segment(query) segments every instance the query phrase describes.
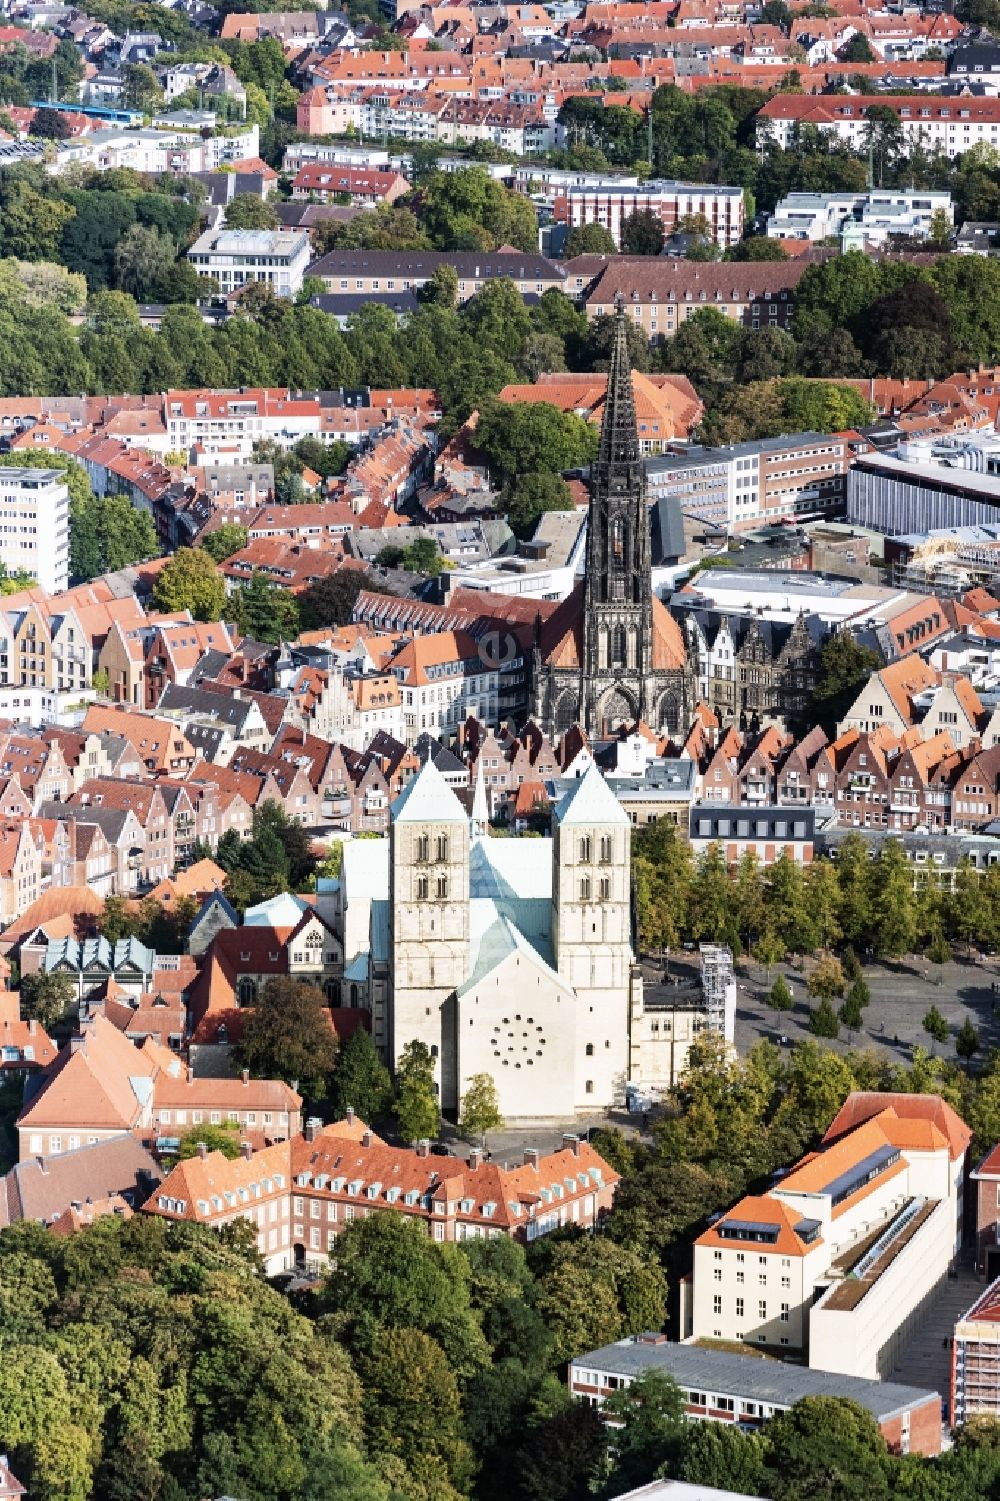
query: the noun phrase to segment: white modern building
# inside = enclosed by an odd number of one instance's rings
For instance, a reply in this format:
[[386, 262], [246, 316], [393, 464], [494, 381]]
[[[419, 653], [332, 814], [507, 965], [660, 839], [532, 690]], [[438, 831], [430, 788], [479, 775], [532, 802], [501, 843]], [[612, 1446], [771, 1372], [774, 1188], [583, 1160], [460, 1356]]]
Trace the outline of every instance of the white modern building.
[[20, 570], [31, 574], [44, 589], [53, 593], [66, 589], [69, 577], [69, 505], [68, 488], [59, 470], [24, 468], [1, 468], [0, 473], [0, 561], [11, 574]]
[[961, 1246], [965, 1158], [972, 1132], [940, 1096], [860, 1092], [850, 1095], [828, 1130], [818, 1151], [804, 1157], [762, 1194], [745, 1197], [699, 1236], [694, 1245], [693, 1282], [682, 1289], [682, 1327], [693, 1340], [737, 1342], [805, 1356], [811, 1368], [874, 1380], [885, 1378], [895, 1365], [901, 1346], [919, 1323]]
[[943, 212], [950, 227], [954, 222], [954, 210], [951, 196], [948, 192], [892, 190], [873, 190], [866, 193], [830, 193], [793, 192], [780, 201], [768, 221], [767, 237], [817, 242], [840, 236], [846, 231], [857, 234], [868, 243], [881, 244], [892, 234], [924, 239], [929, 235], [934, 215]]
[[224, 295], [254, 280], [267, 285], [280, 297], [292, 297], [300, 290], [310, 259], [310, 242], [307, 230], [274, 230], [217, 229], [205, 231], [186, 253], [200, 276], [217, 280]]

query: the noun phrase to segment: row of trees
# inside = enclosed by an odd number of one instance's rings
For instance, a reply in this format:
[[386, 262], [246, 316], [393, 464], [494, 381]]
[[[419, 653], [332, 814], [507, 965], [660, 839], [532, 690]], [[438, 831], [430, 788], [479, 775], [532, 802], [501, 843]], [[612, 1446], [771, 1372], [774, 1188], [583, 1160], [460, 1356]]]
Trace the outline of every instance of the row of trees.
[[785, 854], [765, 869], [750, 852], [731, 868], [717, 845], [697, 858], [672, 827], [655, 823], [635, 833], [633, 867], [641, 943], [652, 949], [673, 949], [684, 941], [722, 941], [770, 966], [789, 954], [807, 955], [820, 950], [848, 949], [889, 959], [923, 950], [936, 959], [946, 957], [949, 942], [1000, 945], [1000, 873], [960, 864], [951, 891], [929, 874], [915, 889], [912, 869], [901, 844], [889, 838], [874, 856], [863, 835], [850, 835], [838, 846], [835, 860], [823, 858], [804, 868]]

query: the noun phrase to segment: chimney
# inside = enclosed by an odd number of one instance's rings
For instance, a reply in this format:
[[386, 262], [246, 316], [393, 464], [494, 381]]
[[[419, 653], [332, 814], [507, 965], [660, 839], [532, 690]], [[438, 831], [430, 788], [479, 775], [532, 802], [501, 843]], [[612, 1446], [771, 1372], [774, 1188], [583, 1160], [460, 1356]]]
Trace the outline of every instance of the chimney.
[[572, 1151], [575, 1156], [580, 1156], [580, 1136], [570, 1133], [564, 1133], [562, 1140], [562, 1145], [563, 1149]]
[[537, 1171], [538, 1170], [540, 1155], [538, 1149], [529, 1147], [524, 1149], [524, 1166], [530, 1166]]
[[36, 1032], [36, 1027], [37, 1025], [35, 1019], [30, 1019], [28, 1025], [29, 1035], [34, 1036]]
[[320, 1118], [314, 1116], [308, 1118], [305, 1124], [303, 1134], [305, 1141], [310, 1143], [314, 1142], [321, 1128], [322, 1122]]
[[361, 1142], [362, 1146], [369, 1149], [373, 1143], [373, 1134], [370, 1129], [365, 1131], [362, 1133]]
[[430, 1151], [430, 1144], [429, 1139], [423, 1138], [418, 1141], [415, 1148], [417, 1156], [423, 1158], [429, 1157]]
[[248, 1161], [252, 1159], [253, 1153], [252, 1144], [248, 1141], [243, 1141], [241, 1144], [241, 1154], [242, 1158]]
[[187, 1084], [192, 1085], [194, 1081], [194, 1071], [193, 1067], [190, 1063], [187, 1067]]
[[345, 1120], [347, 1125], [353, 1125], [355, 1118], [353, 1107], [347, 1106], [345, 1114]]
[[249, 1069], [244, 1069], [241, 1076], [243, 1085], [248, 1087], [249, 1083]]
[[207, 1145], [203, 1142], [199, 1142], [197, 1145], [197, 1154], [200, 1159], [204, 1160], [207, 1156]]
[[482, 1164], [482, 1153], [481, 1148], [475, 1146], [470, 1149], [468, 1161], [468, 1166], [471, 1171], [476, 1171]]

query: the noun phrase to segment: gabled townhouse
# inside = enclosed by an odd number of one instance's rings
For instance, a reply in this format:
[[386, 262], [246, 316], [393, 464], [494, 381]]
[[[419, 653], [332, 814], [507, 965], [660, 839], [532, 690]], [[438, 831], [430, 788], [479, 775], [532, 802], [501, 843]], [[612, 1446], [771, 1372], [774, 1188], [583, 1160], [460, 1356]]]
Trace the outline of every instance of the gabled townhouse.
[[0, 776], [16, 776], [20, 787], [26, 796], [30, 797], [35, 807], [50, 799], [63, 800], [68, 796], [72, 786], [72, 777], [64, 759], [60, 743], [24, 735], [12, 734], [0, 737]]
[[739, 802], [739, 759], [743, 746], [743, 738], [735, 726], [730, 726], [711, 755], [701, 777], [701, 802], [731, 805]]
[[42, 858], [26, 822], [0, 826], [0, 923], [6, 925], [18, 918], [41, 894]]
[[140, 866], [140, 885], [152, 885], [171, 874], [177, 862], [174, 820], [163, 791], [158, 785], [151, 782], [127, 782], [109, 778], [96, 778], [85, 783], [73, 794], [71, 805], [83, 808], [106, 808], [122, 813], [132, 811], [142, 831], [143, 854]]
[[190, 995], [191, 1049], [207, 1045], [226, 1047], [240, 1040], [244, 1008], [253, 1005], [270, 979], [285, 976], [297, 970], [305, 974], [326, 993], [332, 1004], [337, 999], [343, 966], [342, 943], [320, 917], [315, 926], [301, 917], [294, 927], [275, 928], [259, 926], [219, 927], [204, 950], [204, 961]]
[[83, 724], [84, 731], [108, 731], [122, 736], [130, 743], [148, 773], [174, 775], [190, 771], [197, 759], [197, 752], [182, 732], [170, 721], [144, 713], [101, 705], [92, 704], [88, 707]]
[[[39, 817], [67, 824], [71, 822], [82, 827], [70, 834], [66, 853], [53, 869], [53, 885], [87, 884], [102, 895], [129, 895], [138, 891], [146, 863], [144, 830], [134, 810], [65, 802], [42, 803], [37, 811]], [[86, 871], [86, 882], [69, 879], [81, 875], [81, 867]], [[101, 830], [101, 838], [88, 831], [94, 824]], [[108, 852], [114, 857], [109, 869]]]
[[813, 801], [814, 789], [814, 768], [818, 755], [828, 743], [826, 733], [817, 725], [800, 741], [791, 746], [781, 759], [775, 777], [775, 800], [782, 805], [805, 805]]
[[997, 818], [1000, 813], [1000, 746], [988, 750], [976, 751], [958, 771], [952, 783], [951, 823], [957, 829], [975, 829]]
[[946, 733], [956, 748], [966, 747], [979, 742], [988, 722], [989, 716], [968, 678], [957, 673], [945, 672], [928, 708], [920, 720], [920, 729], [926, 740], [940, 733]]
[[234, 752], [229, 770], [256, 778], [259, 784], [257, 804], [272, 801], [280, 805], [289, 819], [304, 826], [311, 826], [320, 822], [321, 800], [312, 784], [306, 766], [294, 764], [282, 757], [239, 746]]
[[71, 817], [54, 819], [55, 829], [50, 879], [52, 887], [85, 887], [103, 899], [127, 889], [119, 886], [119, 852], [101, 824]]
[[155, 708], [168, 684], [184, 686], [189, 682], [191, 674], [206, 651], [233, 652], [235, 645], [232, 628], [224, 622], [174, 622], [158, 625], [146, 638], [143, 665], [145, 684], [145, 708]]
[[776, 764], [788, 741], [772, 726], [763, 733], [752, 746], [748, 747], [739, 764], [737, 775], [740, 803], [744, 805], [769, 805], [775, 802]]
[[918, 720], [919, 714], [915, 700], [923, 693], [938, 686], [939, 674], [914, 652], [873, 673], [846, 713], [838, 728], [841, 733], [851, 729], [872, 733], [883, 726], [900, 736]]
[[836, 784], [835, 803], [840, 823], [855, 827], [882, 828], [890, 827], [890, 768], [892, 755], [898, 750], [898, 740], [886, 729], [868, 734], [849, 731], [832, 744], [830, 749], [836, 765]]
[[939, 829], [950, 823], [950, 786], [946, 784], [944, 796], [940, 785], [935, 785], [935, 774], [939, 768], [950, 767], [955, 761], [955, 748], [949, 733], [941, 732], [929, 739], [906, 735], [889, 771], [890, 791], [890, 828], [901, 831], [911, 831], [918, 828]]

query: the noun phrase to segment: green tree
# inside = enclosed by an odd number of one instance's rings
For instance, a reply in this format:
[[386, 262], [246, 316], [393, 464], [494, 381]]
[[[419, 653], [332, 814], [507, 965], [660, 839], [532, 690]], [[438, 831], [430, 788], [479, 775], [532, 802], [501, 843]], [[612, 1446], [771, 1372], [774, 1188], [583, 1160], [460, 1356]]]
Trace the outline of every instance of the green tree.
[[324, 576], [305, 589], [299, 597], [300, 614], [303, 625], [312, 627], [345, 625], [351, 621], [358, 595], [364, 588], [383, 593], [390, 592], [374, 578], [363, 570], [342, 568]]
[[305, 1095], [312, 1099], [323, 1099], [336, 1062], [337, 1042], [325, 997], [317, 986], [284, 975], [268, 979], [255, 1003], [244, 1011], [242, 1036], [234, 1052], [238, 1065], [248, 1069], [254, 1076], [295, 1081]]
[[153, 592], [153, 600], [158, 609], [168, 613], [181, 610], [189, 610], [195, 619], [201, 621], [216, 621], [222, 615], [226, 601], [225, 584], [214, 560], [204, 549], [181, 547], [156, 577]]
[[969, 1061], [978, 1052], [980, 1044], [979, 1033], [970, 1019], [966, 1018], [957, 1033], [955, 1046], [957, 1055], [965, 1061]]
[[923, 1017], [922, 1028], [935, 1042], [946, 1043], [950, 1034], [950, 1030], [947, 1021], [935, 1005], [932, 1005]]
[[491, 1131], [503, 1130], [504, 1119], [500, 1111], [499, 1102], [495, 1081], [489, 1073], [478, 1073], [469, 1078], [462, 1099], [460, 1129], [463, 1135], [470, 1138], [477, 1138], [485, 1151], [487, 1134]]
[[342, 1118], [349, 1107], [365, 1122], [377, 1121], [390, 1109], [392, 1100], [392, 1085], [389, 1073], [379, 1056], [369, 1032], [363, 1027], [358, 1027], [341, 1048], [331, 1087], [331, 1106], [336, 1117]]
[[754, 1495], [763, 1493], [766, 1482], [765, 1466], [766, 1440], [763, 1435], [745, 1433], [734, 1424], [690, 1423], [685, 1433], [681, 1460], [678, 1469], [679, 1477], [690, 1484]]
[[414, 1039], [403, 1048], [396, 1066], [396, 1085], [395, 1112], [402, 1138], [411, 1143], [424, 1139], [436, 1139], [440, 1129], [440, 1112], [435, 1074], [435, 1063], [427, 1046]]
[[124, 102], [130, 107], [140, 109], [146, 114], [154, 114], [163, 107], [164, 94], [151, 67], [146, 64], [128, 64], [122, 69], [123, 93]]
[[800, 1401], [768, 1424], [767, 1488], [775, 1501], [797, 1501], [807, 1495], [811, 1501], [880, 1501], [888, 1495], [888, 1451], [874, 1418], [856, 1402], [844, 1398], [812, 1397]]
[[48, 1030], [65, 1018], [77, 997], [76, 988], [71, 978], [65, 974], [39, 972], [22, 975], [20, 987], [20, 1011], [24, 1020], [35, 1020]]
[[192, 1126], [181, 1133], [179, 1139], [178, 1160], [186, 1160], [200, 1155], [200, 1149], [203, 1145], [207, 1151], [219, 1151], [228, 1159], [233, 1160], [240, 1156], [241, 1148], [239, 1126], [238, 1122], [228, 1120], [216, 1125], [211, 1124]]
[[175, 247], [169, 235], [161, 234], [156, 228], [134, 223], [114, 250], [114, 268], [117, 285], [140, 301], [149, 299], [159, 294], [171, 270], [175, 259]]
[[419, 212], [421, 224], [436, 249], [494, 250], [505, 243], [529, 253], [537, 251], [537, 219], [534, 207], [527, 197], [507, 189], [479, 166], [448, 173], [433, 171], [421, 183]]
[[199, 546], [210, 555], [216, 563], [220, 563], [247, 546], [248, 539], [247, 528], [236, 523], [224, 523], [215, 530], [199, 538]]
[[602, 1408], [605, 1419], [615, 1425], [613, 1486], [616, 1493], [642, 1485], [649, 1475], [676, 1468], [687, 1426], [683, 1398], [675, 1381], [663, 1372], [651, 1369], [640, 1373], [627, 1385], [610, 1394]]
[[229, 596], [224, 612], [235, 620], [242, 633], [262, 642], [294, 641], [300, 633], [301, 625], [300, 610], [296, 596], [259, 570], [254, 570], [247, 584], [243, 584]]
[[476, 431], [476, 445], [503, 483], [522, 475], [555, 474], [577, 466], [589, 464], [596, 454], [598, 433], [594, 426], [572, 413], [565, 413], [548, 403], [493, 403], [482, 413]]
[[786, 1011], [792, 1009], [794, 1002], [791, 990], [785, 977], [780, 974], [775, 980], [768, 994], [768, 1001], [771, 1007], [778, 1011]]
[[855, 31], [846, 44], [840, 49], [839, 56], [840, 61], [866, 64], [877, 60], [867, 39], [861, 31]]
[[837, 1016], [829, 999], [824, 998], [811, 1012], [808, 1025], [810, 1030], [815, 1036], [833, 1039], [839, 1035], [839, 1026]]
[[614, 239], [606, 227], [595, 222], [577, 226], [571, 230], [566, 239], [562, 255], [567, 259], [586, 254], [613, 256], [618, 252]]
[[396, 1478], [399, 1490], [448, 1501], [467, 1492], [474, 1469], [472, 1454], [464, 1437], [460, 1394], [456, 1379], [439, 1344], [416, 1328], [389, 1329], [362, 1361], [368, 1451], [389, 1462], [387, 1473]]
[[507, 485], [503, 493], [503, 501], [509, 525], [518, 537], [527, 538], [532, 535], [542, 514], [551, 511], [570, 511], [574, 506], [567, 483], [558, 475], [550, 473], [521, 474]]
[[909, 863], [901, 844], [896, 840], [888, 840], [881, 847], [873, 866], [873, 935], [875, 951], [882, 957], [896, 957], [913, 951], [916, 939], [916, 906]]
[[225, 226], [231, 229], [273, 229], [278, 227], [279, 221], [274, 205], [248, 193], [241, 193], [234, 197], [227, 206], [225, 213]]
[[622, 219], [620, 235], [621, 251], [623, 255], [650, 256], [658, 256], [662, 253], [665, 236], [662, 220], [650, 210], [638, 210]]
[[853, 986], [838, 1011], [838, 1017], [841, 1024], [851, 1029], [858, 1029], [863, 1023], [863, 1011]]
[[584, 1237], [542, 1248], [546, 1261], [539, 1271], [538, 1308], [553, 1338], [553, 1357], [560, 1361], [569, 1359], [574, 1352], [596, 1348], [621, 1338], [625, 1333], [662, 1328], [666, 1311], [666, 1278], [656, 1259], [634, 1248], [605, 1239]]
[[812, 996], [830, 1001], [843, 996], [846, 986], [846, 980], [840, 961], [831, 954], [820, 959], [811, 972], [807, 981], [807, 991]]

